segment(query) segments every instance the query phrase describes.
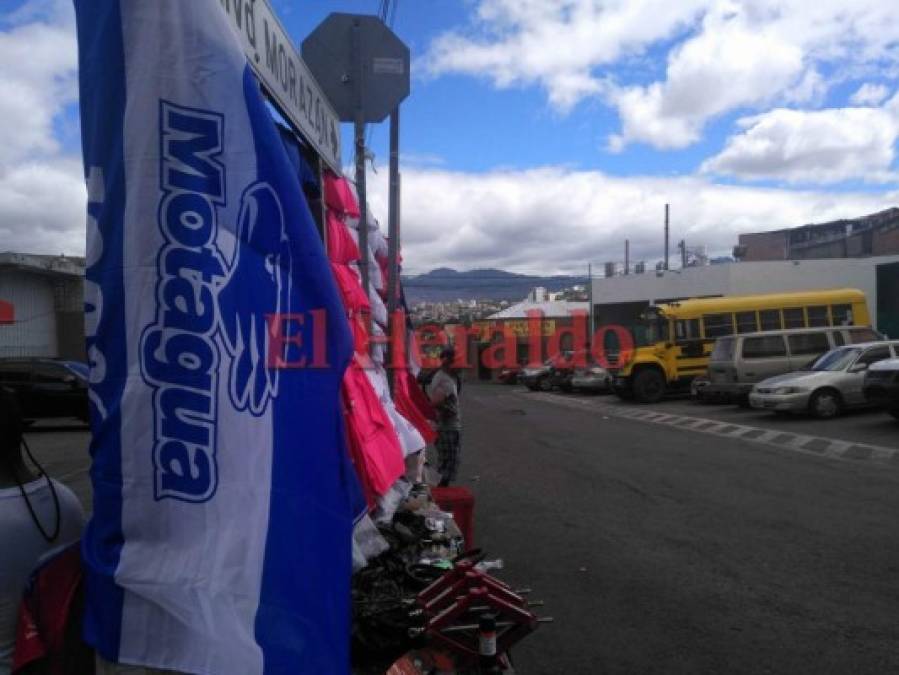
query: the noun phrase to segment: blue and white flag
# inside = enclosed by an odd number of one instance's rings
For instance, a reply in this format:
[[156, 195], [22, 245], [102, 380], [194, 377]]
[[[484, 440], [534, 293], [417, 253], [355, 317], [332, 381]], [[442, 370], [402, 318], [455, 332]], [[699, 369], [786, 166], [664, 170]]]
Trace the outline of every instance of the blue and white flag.
[[339, 386], [352, 346], [338, 293], [293, 167], [219, 0], [75, 0], [79, 42], [82, 137], [88, 195], [86, 314], [91, 380], [94, 509], [83, 543], [87, 583], [86, 638], [107, 660], [206, 675], [348, 672], [351, 541], [355, 479], [345, 457]]

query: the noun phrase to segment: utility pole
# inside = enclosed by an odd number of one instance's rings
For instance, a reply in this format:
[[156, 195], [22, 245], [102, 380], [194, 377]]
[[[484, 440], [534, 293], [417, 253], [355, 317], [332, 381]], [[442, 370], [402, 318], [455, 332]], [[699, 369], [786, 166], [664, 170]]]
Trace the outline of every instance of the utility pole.
[[[388, 211], [388, 288], [387, 297], [388, 319], [388, 365], [393, 366], [397, 341], [401, 339], [405, 340], [405, 327], [403, 326], [403, 336], [396, 335], [394, 331], [398, 328], [394, 317], [398, 309], [399, 274], [398, 255], [400, 236], [400, 210], [399, 143], [400, 111], [398, 106], [390, 113], [389, 144], [389, 188]], [[388, 367], [388, 381], [392, 393], [394, 389], [396, 375], [395, 368]]]
[[679, 241], [679, 246], [681, 253], [682, 269], [686, 268], [687, 264], [687, 251], [686, 244], [684, 239]]
[[588, 314], [589, 318], [588, 335], [588, 346], [592, 354], [593, 348], [594, 320], [593, 294], [592, 275], [592, 264], [588, 262]]
[[[367, 298], [369, 294], [368, 243], [368, 222], [365, 165], [365, 120], [363, 103], [364, 91], [364, 68], [360, 35], [361, 29], [359, 19], [353, 21], [352, 46], [355, 64], [355, 77], [353, 81], [355, 89], [355, 100], [356, 106], [354, 124], [355, 177], [359, 205], [360, 217], [358, 232], [358, 244], [360, 251], [360, 258], [358, 262], [361, 278], [362, 287]], [[370, 323], [368, 327], [370, 333]]]
[[624, 271], [624, 275], [629, 275], [629, 241], [627, 238], [625, 241], [625, 254]]
[[665, 203], [664, 242], [664, 270], [669, 271], [669, 204]]

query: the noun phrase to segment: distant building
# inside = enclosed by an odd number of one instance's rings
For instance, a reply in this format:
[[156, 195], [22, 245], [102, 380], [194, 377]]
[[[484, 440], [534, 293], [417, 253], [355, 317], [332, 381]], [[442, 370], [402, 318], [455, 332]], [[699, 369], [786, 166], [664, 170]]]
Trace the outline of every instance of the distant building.
[[739, 235], [738, 243], [733, 252], [736, 259], [743, 261], [789, 260], [875, 256], [899, 254], [899, 208], [892, 208], [864, 217], [765, 232], [743, 234]]
[[534, 287], [528, 295], [527, 300], [533, 303], [540, 303], [550, 301], [550, 295], [545, 287]]
[[899, 255], [878, 257], [745, 262], [692, 267], [674, 271], [659, 271], [593, 280], [594, 321], [596, 326], [616, 324], [631, 328], [640, 324], [640, 316], [648, 306], [680, 299], [848, 287], [861, 289], [866, 295], [870, 312], [878, 328], [889, 335], [899, 337]]
[[0, 320], [0, 356], [41, 356], [83, 360], [85, 356], [84, 303], [84, 259], [75, 257], [25, 254], [6, 252], [0, 254], [0, 315], [4, 314], [1, 306], [6, 306], [12, 322]]
[[[531, 291], [526, 299], [487, 316], [485, 320], [473, 322], [470, 337], [471, 353], [478, 354], [479, 362], [483, 365], [482, 353], [488, 348], [503, 341], [505, 335], [515, 335], [516, 352], [512, 362], [522, 363], [534, 358], [541, 361], [560, 351], [581, 348], [586, 345], [575, 344], [575, 337], [572, 330], [575, 316], [579, 313], [583, 318], [583, 328], [586, 333], [586, 319], [589, 309], [588, 302], [549, 300], [545, 289], [539, 288]], [[530, 331], [536, 319], [540, 336], [540, 354], [530, 354]], [[488, 379], [491, 375], [489, 368], [481, 367], [478, 375]]]

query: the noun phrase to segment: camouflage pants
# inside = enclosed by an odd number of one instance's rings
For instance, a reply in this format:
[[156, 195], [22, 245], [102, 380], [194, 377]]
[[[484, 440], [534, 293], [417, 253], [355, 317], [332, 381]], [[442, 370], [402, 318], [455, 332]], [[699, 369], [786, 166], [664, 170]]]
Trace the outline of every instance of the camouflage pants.
[[448, 483], [454, 482], [457, 478], [459, 459], [461, 451], [459, 430], [439, 430], [435, 445], [437, 451], [438, 465], [438, 471], [442, 480]]

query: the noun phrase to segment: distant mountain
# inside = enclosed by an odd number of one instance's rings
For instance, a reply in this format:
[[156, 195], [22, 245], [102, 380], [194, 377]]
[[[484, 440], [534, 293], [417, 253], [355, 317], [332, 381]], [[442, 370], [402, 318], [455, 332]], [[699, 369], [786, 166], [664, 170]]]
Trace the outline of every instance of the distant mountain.
[[411, 304], [418, 302], [439, 302], [460, 299], [466, 300], [475, 299], [520, 301], [524, 299], [532, 288], [536, 286], [546, 287], [550, 291], [559, 291], [572, 286], [586, 283], [587, 278], [583, 276], [568, 276], [562, 275], [546, 276], [518, 274], [496, 269], [477, 269], [465, 271], [459, 271], [449, 268], [438, 268], [420, 275], [402, 277], [407, 300]]

